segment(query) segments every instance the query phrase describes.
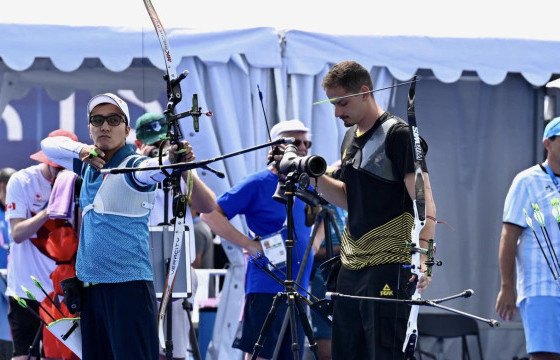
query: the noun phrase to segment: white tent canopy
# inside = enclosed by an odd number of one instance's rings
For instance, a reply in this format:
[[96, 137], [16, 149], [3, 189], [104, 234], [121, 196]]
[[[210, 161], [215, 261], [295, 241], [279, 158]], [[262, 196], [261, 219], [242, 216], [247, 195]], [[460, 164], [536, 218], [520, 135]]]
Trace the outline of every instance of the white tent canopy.
[[521, 73], [528, 82], [536, 86], [544, 85], [558, 69], [558, 62], [560, 58], [560, 42], [512, 39], [464, 38], [435, 38], [412, 36], [371, 36], [335, 35], [294, 31], [287, 31], [286, 36], [287, 49], [286, 56], [289, 73], [304, 74], [318, 74], [326, 63], [335, 63], [348, 59], [349, 53], [351, 58], [370, 68], [375, 66], [386, 67], [393, 76], [399, 80], [410, 79], [420, 69], [430, 69], [440, 82], [451, 83], [458, 81], [464, 71], [475, 71], [482, 81], [491, 85], [500, 84], [506, 77], [508, 72]]
[[[30, 66], [36, 57], [50, 58], [54, 65], [62, 71], [74, 71], [80, 66], [85, 58], [99, 58], [104, 66], [111, 71], [122, 71], [128, 68], [134, 58], [147, 58], [158, 68], [164, 68], [162, 51], [153, 28], [142, 29], [44, 25], [0, 24], [0, 31], [3, 35], [0, 44], [0, 49], [7, 49], [1, 53], [4, 62], [12, 69], [22, 71]], [[206, 63], [225, 63], [238, 54], [243, 54], [250, 65], [257, 67], [277, 67], [281, 65], [280, 53], [276, 34], [273, 28], [257, 28], [212, 32], [202, 32], [176, 29], [166, 31], [173, 55], [177, 58], [196, 56]]]
[[[173, 54], [176, 58], [195, 56], [207, 64], [227, 63], [233, 57], [242, 53], [251, 66], [263, 68], [277, 68], [282, 65], [280, 36], [286, 41], [287, 47], [285, 58], [289, 74], [316, 74], [321, 71], [326, 63], [336, 63], [350, 57], [369, 67], [386, 67], [394, 77], [400, 80], [411, 78], [418, 69], [431, 69], [440, 81], [450, 83], [457, 81], [464, 71], [474, 71], [485, 83], [496, 85], [504, 80], [508, 72], [521, 73], [528, 82], [536, 86], [543, 86], [557, 70], [560, 57], [560, 42], [536, 40], [493, 38], [437, 38], [410, 36], [335, 35], [294, 30], [278, 31], [273, 28], [254, 28], [208, 32], [195, 30], [169, 29], [167, 33]], [[104, 67], [112, 71], [123, 71], [130, 66], [134, 58], [148, 58], [155, 67], [163, 68], [162, 52], [155, 33], [152, 28], [143, 29], [46, 25], [0, 24], [0, 47], [2, 60], [11, 70], [22, 71], [30, 67], [36, 57], [50, 58], [57, 69], [67, 72], [77, 70], [86, 58], [99, 58]]]

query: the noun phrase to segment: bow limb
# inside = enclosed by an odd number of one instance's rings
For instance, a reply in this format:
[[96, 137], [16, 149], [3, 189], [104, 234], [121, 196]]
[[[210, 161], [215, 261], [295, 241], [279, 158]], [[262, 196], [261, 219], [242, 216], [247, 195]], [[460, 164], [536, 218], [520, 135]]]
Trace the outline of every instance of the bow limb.
[[[412, 81], [410, 87], [408, 95], [408, 108], [407, 113], [409, 126], [411, 134], [412, 147], [414, 162], [414, 181], [415, 197], [413, 201], [414, 217], [415, 215], [414, 224], [411, 233], [411, 243], [409, 244], [412, 253], [411, 266], [411, 272], [419, 280], [423, 275], [421, 271], [421, 253], [423, 249], [419, 249], [420, 233], [426, 224], [426, 204], [424, 178], [422, 170], [423, 150], [421, 146], [418, 128], [416, 123], [415, 108], [415, 91], [416, 81]], [[409, 317], [403, 351], [405, 359], [413, 359], [418, 336], [417, 321], [419, 306], [413, 304]], [[413, 301], [422, 298], [417, 288], [412, 296]], [[417, 80], [415, 75], [414, 80]]]
[[[158, 316], [158, 334], [160, 346], [168, 351], [171, 351], [167, 346], [163, 329], [169, 301], [171, 299], [174, 282], [179, 268], [182, 247], [187, 248], [187, 243], [189, 236], [185, 236], [185, 221], [187, 197], [181, 193], [180, 182], [180, 176], [177, 174], [171, 174], [171, 183], [174, 195], [174, 213], [175, 219], [173, 237], [172, 251], [168, 270]], [[180, 141], [182, 137], [181, 131], [177, 119], [173, 119], [176, 105], [182, 100], [182, 94], [180, 86], [180, 81], [185, 78], [188, 72], [183, 73], [177, 78], [176, 70], [165, 30], [150, 0], [143, 0], [146, 8], [158, 37], [163, 52], [166, 70], [165, 80], [167, 85], [167, 93], [168, 101], [167, 108], [164, 112], [168, 126], [167, 138], [170, 140], [171, 144], [176, 144], [178, 148], [177, 153], [183, 152]], [[187, 260], [186, 269], [188, 275], [191, 269]], [[160, 155], [160, 165], [162, 160]]]
[[168, 77], [167, 82], [174, 82], [177, 78], [176, 72], [176, 68], [173, 62], [173, 59], [171, 55], [171, 51], [165, 30], [150, 0], [143, 0], [145, 6], [147, 10], [156, 32], [163, 52], [167, 75]]
[[164, 113], [165, 113], [169, 131], [167, 132], [172, 144], [179, 144], [179, 141], [182, 137], [182, 133], [177, 121], [170, 120], [175, 113], [175, 107], [182, 99], [182, 93], [180, 85], [180, 81], [184, 79], [187, 75], [189, 71], [185, 71], [178, 76], [176, 72], [176, 66], [174, 62], [167, 36], [164, 28], [150, 0], [143, 0], [145, 6], [156, 31], [163, 54], [165, 64], [166, 72], [164, 79], [167, 85], [167, 96], [168, 100], [167, 109]]

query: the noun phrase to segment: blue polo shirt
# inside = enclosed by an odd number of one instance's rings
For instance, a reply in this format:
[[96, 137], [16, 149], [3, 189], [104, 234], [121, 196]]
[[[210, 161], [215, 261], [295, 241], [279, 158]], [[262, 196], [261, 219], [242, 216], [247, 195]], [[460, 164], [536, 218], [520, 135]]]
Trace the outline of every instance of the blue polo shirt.
[[[82, 220], [79, 245], [76, 262], [76, 272], [79, 279], [86, 282], [107, 283], [118, 283], [137, 280], [153, 280], [152, 268], [149, 256], [149, 239], [148, 220], [149, 214], [141, 217], [130, 217], [107, 214], [100, 214], [92, 210], [87, 213]], [[80, 196], [80, 204], [82, 209], [93, 202], [103, 180], [103, 175], [96, 169], [84, 163], [78, 159], [74, 159], [74, 170], [83, 180]], [[125, 164], [126, 167], [135, 167], [146, 158], [135, 153], [132, 145], [126, 145], [115, 153], [105, 168], [117, 168], [125, 158], [131, 155], [136, 155]], [[138, 191], [154, 191], [155, 185], [143, 187], [136, 184], [131, 173], [117, 175], [125, 176], [127, 183]]]
[[[261, 236], [275, 233], [283, 227], [286, 219], [286, 206], [272, 199], [277, 187], [278, 181], [278, 176], [267, 169], [255, 173], [248, 176], [219, 198], [217, 202], [224, 211], [228, 219], [241, 214], [245, 215], [247, 225], [252, 232]], [[304, 210], [305, 204], [295, 197], [293, 211], [295, 247], [292, 256], [292, 264], [293, 280], [296, 279], [310, 236], [310, 227], [305, 226], [305, 214]], [[258, 268], [250, 261], [248, 265], [246, 277], [246, 294], [253, 293], [275, 293], [284, 291], [284, 288], [262, 270]], [[310, 253], [300, 285], [307, 290], [313, 262], [313, 255]], [[283, 279], [286, 277], [276, 272]], [[284, 239], [287, 237], [284, 231]]]

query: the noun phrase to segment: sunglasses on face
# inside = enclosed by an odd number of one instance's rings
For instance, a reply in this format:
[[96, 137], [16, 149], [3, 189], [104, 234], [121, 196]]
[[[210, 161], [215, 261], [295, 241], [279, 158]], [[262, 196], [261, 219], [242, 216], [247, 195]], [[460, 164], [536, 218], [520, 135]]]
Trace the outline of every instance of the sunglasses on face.
[[296, 145], [294, 146], [298, 147], [303, 143], [304, 146], [309, 149], [312, 145], [312, 141], [307, 140], [303, 140], [303, 141], [299, 139], [295, 139], [291, 144]]
[[95, 127], [99, 127], [102, 126], [105, 121], [111, 126], [115, 127], [116, 126], [120, 125], [121, 121], [126, 123], [126, 119], [123, 115], [115, 114], [111, 114], [107, 116], [99, 115], [94, 115], [90, 116], [89, 121], [90, 124]]

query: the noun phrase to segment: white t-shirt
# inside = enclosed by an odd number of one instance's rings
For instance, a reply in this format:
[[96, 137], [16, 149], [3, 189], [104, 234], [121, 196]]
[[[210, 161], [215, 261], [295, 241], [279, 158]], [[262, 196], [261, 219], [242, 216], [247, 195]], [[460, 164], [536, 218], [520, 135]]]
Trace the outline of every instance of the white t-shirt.
[[[53, 289], [52, 281], [49, 277], [56, 267], [55, 261], [42, 254], [30, 240], [27, 239], [20, 243], [10, 241], [10, 251], [7, 270], [8, 280], [6, 295], [11, 296], [16, 295], [25, 299], [29, 298], [21, 288], [21, 284], [32, 292], [38, 301], [42, 301], [45, 296], [35, 285], [30, 276], [34, 276], [49, 294]], [[7, 206], [6, 217], [8, 224], [11, 219], [28, 219], [45, 208], [48, 202], [52, 187], [50, 181], [44, 178], [38, 164], [17, 172], [11, 177], [7, 185], [7, 193], [6, 202]], [[9, 228], [11, 238], [11, 228]]]

